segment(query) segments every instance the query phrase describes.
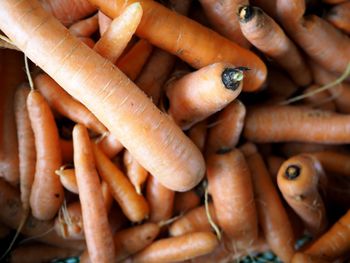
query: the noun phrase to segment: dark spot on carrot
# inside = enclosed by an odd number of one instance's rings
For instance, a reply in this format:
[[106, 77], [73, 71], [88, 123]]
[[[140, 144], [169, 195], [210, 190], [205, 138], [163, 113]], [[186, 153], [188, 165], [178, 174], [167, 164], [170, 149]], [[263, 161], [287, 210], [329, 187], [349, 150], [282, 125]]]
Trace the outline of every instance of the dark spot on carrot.
[[147, 240], [151, 240], [153, 238], [151, 236], [147, 236], [146, 239]]
[[245, 23], [249, 22], [255, 15], [255, 9], [251, 6], [247, 5], [245, 6], [241, 6], [243, 7], [239, 8], [239, 18], [240, 22]]
[[238, 88], [240, 83], [243, 78], [243, 75], [242, 70], [241, 70], [237, 68], [225, 68], [221, 76], [222, 77], [222, 81], [224, 85], [226, 88], [234, 91], [235, 90]]
[[286, 178], [290, 180], [294, 180], [295, 179], [299, 176], [301, 172], [301, 168], [299, 166], [295, 165], [289, 165], [286, 170], [285, 173]]
[[54, 197], [55, 196], [57, 198], [61, 197], [60, 196], [60, 194], [59, 193], [55, 193]]
[[227, 147], [223, 147], [221, 148], [215, 152], [217, 153], [215, 154], [224, 154], [229, 152], [233, 149], [231, 148]]

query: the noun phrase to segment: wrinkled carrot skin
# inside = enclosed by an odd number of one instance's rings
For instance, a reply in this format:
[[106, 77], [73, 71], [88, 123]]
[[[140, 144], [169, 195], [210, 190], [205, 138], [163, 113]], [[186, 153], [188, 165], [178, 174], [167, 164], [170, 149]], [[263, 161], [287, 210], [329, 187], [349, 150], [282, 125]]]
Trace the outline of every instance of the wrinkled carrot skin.
[[72, 163], [73, 161], [73, 143], [71, 140], [67, 140], [60, 138], [60, 146], [62, 157], [62, 162], [65, 163]]
[[344, 2], [335, 6], [329, 10], [325, 17], [325, 19], [339, 29], [342, 30], [348, 34], [350, 33], [350, 3], [348, 2]]
[[248, 5], [248, 0], [231, 1], [229, 0], [220, 1], [210, 0], [199, 0], [202, 6], [205, 13], [216, 32], [218, 32], [230, 40], [236, 43], [245, 48], [250, 48], [251, 45], [243, 35], [240, 29], [238, 19], [239, 8], [245, 5]]
[[[245, 91], [253, 91], [259, 88], [266, 78], [266, 67], [259, 58], [251, 52], [228, 40], [211, 30], [190, 19], [180, 15], [153, 1], [145, 1], [140, 1], [144, 12], [142, 19], [136, 33], [139, 37], [147, 40], [154, 45], [179, 57], [195, 68], [200, 68], [216, 62], [228, 62], [236, 65], [249, 67], [248, 68], [253, 69], [247, 73], [244, 88]], [[124, 8], [135, 0], [126, 1], [122, 0], [114, 1], [112, 6], [109, 1], [95, 0], [90, 0], [106, 14], [111, 17], [116, 17]], [[180, 36], [197, 36], [193, 38], [184, 40], [175, 45]], [[159, 21], [161, 21], [162, 27], [160, 27]], [[160, 36], [168, 36], [165, 38]], [[197, 48], [193, 49], [194, 45]]]
[[216, 215], [219, 225], [222, 229], [230, 238], [234, 239], [238, 248], [243, 248], [254, 242], [258, 236], [258, 227], [257, 216], [254, 198], [253, 188], [249, 168], [241, 151], [236, 148], [226, 153], [220, 153], [209, 155], [207, 159], [207, 170], [208, 188], [213, 200]]
[[136, 191], [133, 186], [127, 178], [118, 167], [111, 162], [98, 147], [97, 145], [93, 145], [93, 149], [96, 162], [96, 165], [100, 175], [103, 179], [109, 186], [111, 193], [122, 209], [125, 215], [133, 222], [139, 222], [146, 218], [149, 214], [149, 206], [147, 202], [143, 196], [136, 193]]
[[349, 219], [350, 221], [350, 211], [347, 211], [345, 215], [340, 218], [329, 230], [310, 245], [304, 252], [305, 254], [319, 257], [322, 259], [329, 261], [335, 260], [340, 257], [347, 255], [350, 248], [350, 242], [347, 242], [350, 238]]
[[[306, 97], [303, 101], [302, 105], [304, 106], [308, 106], [328, 111], [336, 111], [336, 107], [335, 103], [332, 99], [332, 95], [329, 91], [325, 90], [325, 91], [317, 93], [311, 96]], [[305, 89], [302, 94], [306, 94], [309, 92], [313, 92], [320, 88], [320, 86], [315, 84], [313, 84]]]
[[146, 262], [150, 263], [155, 262], [165, 262], [182, 261], [193, 258], [199, 256], [207, 254], [213, 251], [218, 244], [216, 237], [213, 233], [209, 232], [197, 232], [181, 236], [168, 238], [159, 240], [154, 242], [149, 246], [143, 250], [132, 257], [133, 262], [137, 263], [142, 262]]
[[93, 16], [83, 20], [81, 20], [75, 23], [69, 27], [69, 31], [75, 36], [80, 37], [89, 37], [95, 32], [98, 30], [98, 19], [97, 15], [95, 15]]
[[175, 195], [174, 202], [174, 214], [177, 214], [184, 213], [193, 209], [198, 206], [199, 206], [201, 200], [198, 194], [196, 194], [194, 190], [190, 190], [190, 191], [179, 193], [178, 191]]
[[82, 212], [82, 216], [85, 239], [92, 262], [111, 263], [115, 257], [115, 252], [111, 230], [108, 221], [107, 214], [104, 203], [98, 175], [94, 163], [94, 156], [91, 143], [88, 134], [87, 130], [83, 125], [77, 124], [73, 130], [74, 160], [79, 196]]
[[247, 143], [240, 148], [245, 156], [251, 172], [257, 209], [258, 219], [260, 225], [267, 242], [274, 253], [284, 262], [290, 262], [291, 259], [294, 253], [294, 249], [293, 247], [295, 242], [292, 227], [286, 212], [276, 189], [272, 182], [271, 177], [268, 173], [267, 169], [261, 156], [257, 151], [255, 145]]
[[206, 147], [208, 152], [216, 152], [221, 150], [232, 149], [236, 146], [239, 140], [241, 133], [243, 129], [246, 112], [246, 108], [242, 102], [238, 100], [234, 100], [221, 111], [214, 122], [213, 126], [209, 129], [208, 134], [207, 146]]
[[30, 197], [30, 205], [33, 216], [41, 220], [48, 220], [53, 218], [59, 210], [64, 198], [64, 191], [61, 183], [55, 172], [62, 165], [62, 161], [60, 149], [58, 129], [56, 125], [55, 120], [48, 104], [42, 95], [37, 91], [32, 90], [27, 97], [27, 107], [31, 124], [35, 138], [36, 160], [35, 174]]
[[118, 153], [122, 151], [124, 147], [118, 139], [117, 136], [111, 133], [109, 133], [105, 138], [101, 140], [98, 144], [101, 149], [106, 155], [109, 158], [115, 157]]
[[[322, 190], [324, 190], [326, 177], [319, 161], [311, 156], [305, 155], [300, 155], [287, 159], [282, 165], [279, 170], [277, 180], [279, 189], [287, 202], [299, 216], [303, 221], [307, 229], [314, 235], [318, 235], [325, 231], [327, 224], [326, 210], [324, 202], [321, 195]], [[296, 169], [294, 174], [287, 169]], [[295, 175], [295, 178], [289, 177]]]
[[[65, 240], [57, 235], [53, 228], [54, 224], [53, 220], [45, 221], [39, 220], [31, 216], [29, 216], [22, 229], [21, 228], [21, 233], [25, 235], [31, 237], [36, 237], [37, 240], [42, 242], [60, 247], [76, 249], [81, 250], [85, 248], [85, 243], [80, 241]], [[13, 229], [17, 229], [23, 217], [24, 210], [22, 208], [19, 192], [14, 188], [7, 183], [2, 179], [0, 179], [0, 205], [2, 209], [2, 213], [0, 213], [0, 221]]]
[[[165, 185], [171, 189], [179, 191], [185, 191], [195, 186], [203, 178], [205, 170], [204, 160], [200, 152], [195, 146], [172, 121], [159, 111], [156, 107], [130, 80], [108, 61], [104, 59], [78, 40], [70, 35], [67, 30], [55, 19], [44, 11], [36, 1], [32, 0], [23, 1], [15, 6], [13, 1], [7, 0], [2, 2], [0, 17], [0, 29], [39, 66], [54, 77], [55, 81], [74, 97], [79, 99], [108, 129], [112, 133], [116, 135], [121, 142], [145, 168], [155, 176]], [[47, 34], [56, 35], [48, 41]], [[18, 17], [27, 16], [23, 21]], [[49, 56], [52, 63], [46, 62]], [[140, 136], [140, 127], [142, 127], [142, 136]], [[140, 147], [140, 145], [147, 145], [147, 147]], [[77, 66], [77, 61], [82, 61]], [[28, 9], [33, 11], [28, 13]], [[33, 32], [33, 28], [38, 28]], [[67, 56], [62, 56], [63, 52]], [[102, 103], [106, 107], [101, 107]]]
[[350, 142], [350, 127], [349, 116], [340, 114], [297, 106], [263, 106], [265, 107], [253, 108], [247, 111], [246, 121], [243, 133], [244, 137], [255, 142], [287, 142], [291, 141], [302, 142], [309, 142], [327, 144], [342, 144]]
[[150, 175], [147, 180], [146, 191], [146, 198], [150, 208], [150, 212], [149, 221], [152, 222], [158, 222], [163, 221], [168, 219], [172, 216], [173, 212], [174, 200], [175, 192], [161, 185], [157, 179]]
[[[211, 226], [208, 219], [204, 205], [193, 209], [189, 211], [183, 216], [174, 222], [169, 228], [169, 234], [172, 236], [180, 236], [185, 234], [190, 233], [201, 231], [211, 231]], [[209, 204], [209, 212], [214, 222], [217, 223], [218, 221], [213, 204]]]
[[325, 170], [326, 171], [330, 173], [334, 173], [345, 176], [350, 176], [350, 155], [345, 153], [341, 153], [336, 151], [321, 151], [317, 152], [314, 152], [310, 154], [313, 156], [321, 162], [322, 166]]
[[191, 127], [188, 132], [188, 136], [195, 144], [201, 152], [203, 152], [205, 147], [206, 142], [207, 128], [208, 125], [206, 120], [204, 120], [200, 122]]

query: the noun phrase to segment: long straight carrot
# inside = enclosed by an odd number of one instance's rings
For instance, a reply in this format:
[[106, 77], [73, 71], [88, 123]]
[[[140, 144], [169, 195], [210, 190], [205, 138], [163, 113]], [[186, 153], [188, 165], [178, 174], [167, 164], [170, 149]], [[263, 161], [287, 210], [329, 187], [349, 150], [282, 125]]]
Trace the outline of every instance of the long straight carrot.
[[101, 189], [100, 187], [95, 187], [100, 185], [98, 175], [94, 163], [94, 156], [87, 130], [84, 126], [77, 124], [73, 130], [74, 158], [75, 167], [82, 213], [85, 238], [89, 254], [93, 262], [109, 263], [114, 261], [115, 253], [111, 231], [108, 222], [107, 213], [104, 204]]
[[[231, 63], [237, 66], [243, 66], [252, 69], [248, 73], [243, 89], [246, 91], [253, 91], [259, 88], [266, 77], [266, 67], [258, 57], [251, 52], [228, 40], [211, 30], [188, 18], [170, 10], [154, 1], [140, 1], [144, 13], [136, 33], [140, 38], [144, 38], [154, 45], [171, 53], [176, 55], [197, 69], [218, 62], [226, 62]], [[104, 13], [111, 17], [115, 17], [128, 5], [137, 0], [130, 0], [126, 1], [122, 0], [114, 1], [112, 6], [111, 2], [102, 0], [91, 0], [91, 2], [98, 6]]]
[[[204, 177], [204, 160], [199, 151], [194, 145], [171, 120], [162, 114], [140, 90], [115, 67], [75, 38], [55, 19], [44, 11], [36, 0], [27, 0], [16, 3], [11, 0], [1, 1], [0, 27], [16, 45], [20, 48], [38, 65], [52, 76], [57, 83], [86, 106], [110, 131], [116, 135], [121, 142], [146, 169], [159, 179], [161, 183], [174, 190], [185, 191], [195, 186]], [[50, 63], [47, 63], [47, 58], [50, 58]]]

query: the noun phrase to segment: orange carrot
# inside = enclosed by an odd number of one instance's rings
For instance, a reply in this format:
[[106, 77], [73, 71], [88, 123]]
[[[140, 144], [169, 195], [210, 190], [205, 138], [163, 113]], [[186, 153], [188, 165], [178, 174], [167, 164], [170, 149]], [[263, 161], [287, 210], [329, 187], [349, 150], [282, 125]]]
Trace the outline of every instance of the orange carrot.
[[302, 19], [306, 9], [305, 0], [296, 0], [291, 3], [287, 0], [275, 0], [276, 14], [277, 19], [283, 26], [285, 30], [289, 33], [289, 31], [293, 30], [293, 28], [296, 29], [296, 26]]
[[286, 157], [291, 157], [295, 155], [297, 155], [301, 153], [310, 153], [324, 151], [335, 151], [344, 152], [345, 150], [343, 146], [344, 145], [333, 145], [327, 144], [309, 143], [287, 142], [289, 143], [285, 143], [279, 147], [279, 151]]
[[291, 80], [287, 74], [286, 74], [280, 69], [276, 67], [269, 66], [269, 73], [267, 77], [266, 85], [267, 85], [266, 89], [269, 96], [270, 97], [276, 98], [276, 100], [283, 101], [283, 100], [288, 98], [289, 97], [294, 93], [295, 93], [298, 88], [298, 86]]
[[[315, 108], [321, 109], [323, 110], [334, 111], [336, 110], [336, 106], [331, 95], [329, 91], [325, 90], [323, 92], [319, 92], [311, 96], [307, 96], [302, 102], [303, 107], [304, 106], [309, 106]], [[314, 84], [304, 89], [303, 94], [308, 94], [309, 92], [313, 92], [319, 89], [321, 87], [318, 85]]]
[[295, 253], [291, 261], [291, 263], [326, 263], [329, 261], [325, 261], [321, 259], [318, 257], [311, 256], [301, 252], [296, 252], [298, 253]]
[[98, 27], [98, 19], [97, 15], [93, 15], [93, 16], [83, 20], [81, 20], [75, 23], [69, 27], [69, 31], [73, 34], [72, 35], [79, 37], [90, 37], [93, 33], [97, 31]]
[[149, 208], [148, 204], [145, 199], [142, 195], [137, 194], [135, 189], [130, 182], [118, 167], [112, 163], [100, 149], [97, 145], [93, 145], [93, 149], [97, 168], [101, 177], [105, 180], [108, 185], [111, 192], [114, 198], [118, 203], [126, 216], [130, 220], [134, 222], [139, 222], [147, 217], [149, 213]]
[[65, 163], [72, 163], [73, 161], [73, 143], [71, 140], [67, 140], [60, 138], [60, 147], [62, 155], [62, 162]]
[[95, 45], [94, 39], [93, 41], [91, 38], [85, 37], [78, 37], [81, 42], [82, 42], [90, 48], [92, 49]]
[[272, 177], [274, 183], [277, 183], [277, 175], [280, 168], [282, 164], [285, 160], [286, 159], [279, 156], [271, 155], [270, 155], [266, 158], [266, 162], [269, 173]]
[[122, 151], [124, 147], [123, 146], [118, 139], [113, 133], [109, 133], [108, 135], [104, 137], [101, 141], [98, 142], [98, 144], [101, 149], [106, 155], [109, 158], [115, 157], [118, 153]]
[[27, 107], [32, 128], [34, 133], [36, 153], [36, 161], [35, 174], [30, 197], [30, 205], [33, 216], [41, 220], [48, 220], [53, 218], [59, 210], [64, 198], [64, 191], [59, 179], [54, 172], [60, 167], [62, 162], [60, 148], [58, 130], [53, 116], [49, 106], [42, 95], [38, 91], [32, 90], [27, 97]]
[[199, 195], [193, 190], [185, 192], [175, 194], [174, 203], [174, 214], [184, 213], [193, 209], [198, 206], [199, 206], [201, 200], [200, 199]]
[[342, 30], [348, 34], [350, 33], [350, 3], [348, 2], [343, 2], [331, 8], [327, 13], [325, 17], [325, 19], [339, 29]]
[[101, 189], [103, 198], [107, 213], [111, 210], [113, 203], [113, 197], [109, 188], [108, 184], [104, 181], [102, 181], [101, 184]]
[[56, 175], [58, 175], [61, 183], [64, 188], [73, 193], [78, 194], [78, 188], [76, 180], [75, 171], [75, 169], [65, 169], [65, 166], [61, 166], [58, 170], [55, 171]]
[[[244, 86], [244, 91], [252, 91], [258, 89], [266, 77], [266, 67], [258, 57], [251, 52], [228, 40], [218, 34], [190, 19], [180, 15], [153, 1], [143, 0], [140, 2], [143, 9], [143, 16], [140, 24], [136, 32], [139, 37], [147, 40], [152, 44], [177, 56], [191, 65], [196, 68], [200, 68], [216, 62], [228, 62], [238, 66], [244, 66], [253, 69], [247, 73], [246, 80]], [[111, 17], [115, 17], [128, 5], [137, 0], [130, 0], [126, 1], [122, 0], [114, 1], [112, 6], [109, 1], [99, 0], [90, 1], [95, 4], [106, 14]]]
[[[39, 66], [50, 75], [54, 77], [55, 81], [73, 96], [86, 106], [107, 128], [110, 132], [116, 135], [120, 141], [147, 170], [155, 176], [163, 184], [172, 190], [185, 191], [195, 186], [204, 177], [205, 164], [200, 152], [195, 146], [172, 121], [159, 111], [153, 103], [123, 74], [109, 62], [101, 57], [68, 33], [66, 29], [55, 19], [46, 13], [35, 0], [24, 0], [17, 5], [10, 0], [2, 1], [2, 7], [0, 11], [0, 29]], [[25, 16], [27, 17], [23, 20], [17, 18]], [[47, 34], [55, 37], [50, 37], [48, 42]], [[50, 63], [47, 63], [47, 58], [50, 58]], [[28, 9], [34, 11], [28, 13]], [[34, 27], [38, 29], [33, 32]]]
[[103, 200], [102, 193], [99, 187], [99, 180], [94, 163], [94, 158], [91, 143], [89, 139], [87, 130], [83, 125], [77, 124], [73, 130], [74, 160], [79, 193], [79, 197], [81, 205], [84, 230], [86, 243], [92, 262], [104, 262], [109, 263], [113, 261], [115, 257], [115, 253], [111, 231], [109, 225], [106, 211]]
[[216, 237], [213, 233], [209, 232], [195, 232], [197, 233], [192, 233], [181, 236], [168, 238], [159, 240], [154, 242], [149, 246], [143, 250], [132, 257], [133, 262], [137, 263], [142, 262], [146, 262], [150, 263], [155, 262], [165, 262], [182, 261], [193, 258], [203, 255], [207, 254], [213, 251], [218, 244]]
[[196, 123], [206, 118], [212, 114], [222, 109], [239, 95], [242, 89], [243, 69], [234, 67], [233, 65], [226, 63], [216, 63], [186, 75], [179, 79], [168, 82], [166, 89], [166, 94], [170, 104], [168, 112], [177, 124], [186, 130]]
[[310, 154], [313, 156], [321, 162], [322, 166], [325, 170], [327, 172], [334, 173], [345, 176], [350, 176], [350, 155], [348, 154], [335, 151], [321, 151], [317, 152], [314, 152]]
[[188, 136], [195, 144], [201, 152], [203, 152], [205, 147], [207, 131], [207, 121], [205, 120], [202, 121], [197, 123], [188, 130]]
[[107, 29], [110, 25], [112, 23], [112, 19], [107, 16], [102, 12], [99, 9], [98, 14], [98, 20], [99, 28], [99, 32], [101, 36], [105, 33]]

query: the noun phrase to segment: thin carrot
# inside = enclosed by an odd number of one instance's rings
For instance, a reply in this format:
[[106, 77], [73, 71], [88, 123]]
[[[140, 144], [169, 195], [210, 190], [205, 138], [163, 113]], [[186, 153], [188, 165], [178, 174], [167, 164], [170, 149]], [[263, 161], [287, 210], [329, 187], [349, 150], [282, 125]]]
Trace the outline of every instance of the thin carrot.
[[311, 156], [305, 155], [298, 155], [286, 160], [279, 169], [277, 180], [279, 188], [284, 198], [287, 202], [299, 216], [303, 221], [307, 229], [314, 235], [318, 235], [326, 229], [327, 225], [326, 209], [324, 202], [320, 193], [324, 190], [326, 177], [319, 161]]
[[201, 201], [199, 196], [194, 190], [190, 190], [190, 191], [180, 193], [176, 193], [175, 195], [174, 202], [174, 214], [184, 213], [189, 211], [193, 209], [198, 206], [199, 206], [200, 202]]
[[87, 130], [83, 125], [77, 124], [73, 130], [74, 160], [80, 200], [81, 205], [84, 230], [86, 243], [92, 262], [104, 262], [109, 263], [114, 261], [115, 253], [111, 231], [109, 225], [106, 211], [103, 200], [102, 193], [99, 187], [99, 180], [94, 163], [94, 157], [91, 143], [89, 139]]
[[189, 74], [187, 74], [181, 78], [168, 82], [166, 89], [166, 95], [169, 100], [170, 105], [168, 111], [169, 115], [184, 129], [187, 129], [196, 123], [206, 118], [212, 114], [222, 109], [237, 97], [240, 93], [242, 88], [243, 68], [236, 68], [232, 65], [227, 63], [215, 63]]
[[73, 143], [71, 140], [67, 140], [60, 138], [60, 147], [62, 155], [62, 162], [65, 163], [72, 163], [73, 161]]
[[99, 9], [98, 14], [98, 20], [99, 28], [99, 32], [101, 36], [105, 33], [107, 29], [110, 25], [112, 23], [112, 19], [107, 16], [101, 11]]
[[[147, 40], [152, 44], [177, 56], [191, 65], [196, 68], [200, 68], [216, 62], [228, 62], [238, 66], [243, 66], [252, 69], [247, 75], [243, 90], [248, 91], [253, 91], [259, 88], [266, 77], [266, 67], [258, 57], [251, 52], [228, 40], [211, 30], [190, 19], [180, 15], [153, 1], [147, 1], [140, 1], [144, 13], [136, 33], [139, 37]], [[106, 14], [111, 17], [115, 17], [128, 5], [137, 0], [132, 0], [126, 1], [122, 0], [114, 1], [112, 6], [109, 1], [99, 0], [90, 1], [95, 4]]]
[[[70, 35], [67, 30], [55, 19], [46, 13], [35, 0], [24, 0], [17, 5], [11, 0], [2, 1], [2, 6], [0, 14], [0, 27], [11, 39], [15, 44], [23, 50], [35, 63], [54, 77], [55, 81], [74, 97], [79, 99], [121, 142], [146, 169], [155, 176], [162, 183], [171, 189], [181, 191], [185, 191], [195, 186], [204, 177], [204, 160], [199, 151], [174, 123], [157, 109], [155, 105], [127, 78], [117, 68]], [[26, 19], [17, 19], [25, 15]], [[47, 34], [55, 37], [50, 37], [48, 42]], [[45, 62], [50, 58], [50, 63]], [[28, 9], [34, 11], [28, 13]], [[33, 32], [33, 28], [39, 28]], [[77, 60], [82, 62], [77, 64]]]
[[197, 123], [191, 127], [188, 131], [188, 136], [195, 144], [201, 152], [203, 152], [205, 147], [207, 134], [207, 120], [203, 120], [203, 121]]
[[80, 37], [90, 37], [93, 33], [97, 31], [98, 27], [98, 19], [97, 15], [94, 15], [86, 19], [81, 20], [75, 23], [69, 27], [69, 31], [75, 36]]
[[348, 34], [350, 33], [350, 3], [345, 1], [345, 2], [339, 4], [331, 8], [327, 13], [325, 17], [325, 19], [339, 29], [342, 30]]
[[209, 232], [196, 232], [181, 236], [168, 238], [159, 240], [154, 242], [149, 246], [143, 250], [132, 257], [133, 262], [137, 263], [142, 262], [146, 262], [150, 263], [155, 262], [165, 262], [182, 261], [193, 258], [203, 255], [207, 254], [213, 251], [218, 244], [216, 237], [213, 233]]
[[62, 161], [61, 156], [58, 130], [55, 121], [48, 104], [43, 97], [38, 91], [32, 90], [27, 97], [27, 107], [32, 128], [34, 133], [36, 153], [36, 160], [35, 175], [30, 197], [30, 205], [33, 216], [39, 219], [44, 220], [52, 219], [58, 211], [64, 199], [64, 191], [59, 179], [54, 172], [61, 166]]

